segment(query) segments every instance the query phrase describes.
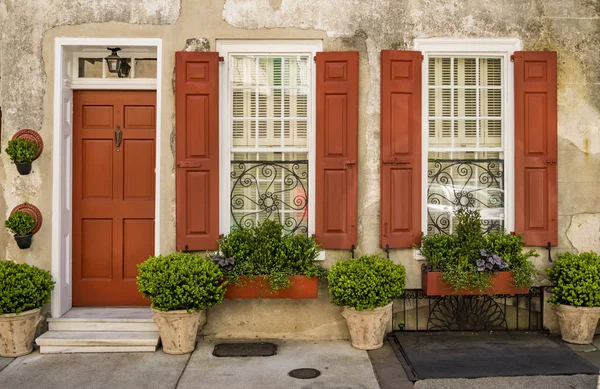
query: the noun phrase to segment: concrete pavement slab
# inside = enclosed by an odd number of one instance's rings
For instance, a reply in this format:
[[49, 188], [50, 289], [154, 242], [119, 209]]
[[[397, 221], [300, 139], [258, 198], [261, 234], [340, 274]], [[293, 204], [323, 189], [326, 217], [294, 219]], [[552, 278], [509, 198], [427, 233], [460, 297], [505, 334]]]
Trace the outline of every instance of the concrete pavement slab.
[[0, 371], [1, 371], [7, 366], [14, 360], [14, 358], [10, 358], [0, 357]]
[[154, 389], [174, 388], [190, 355], [174, 356], [167, 355], [160, 351], [153, 353], [89, 354], [69, 354], [41, 355], [36, 350], [33, 354], [18, 358], [0, 372], [0, 388], [21, 389], [119, 389], [133, 389], [137, 388]]
[[398, 360], [391, 346], [386, 340], [383, 346], [379, 349], [368, 351], [368, 354], [370, 358], [381, 389], [413, 389], [413, 384], [408, 378], [401, 364]]
[[568, 388], [573, 389], [598, 389], [600, 384], [598, 380], [598, 376], [592, 375], [573, 375], [569, 376], [548, 376], [492, 377], [473, 379], [432, 379], [417, 381], [414, 386], [415, 389], [564, 389]]
[[[178, 389], [347, 389], [378, 389], [379, 387], [367, 352], [353, 349], [348, 341], [327, 341], [323, 342], [307, 341], [278, 341], [278, 353], [271, 357], [237, 358], [220, 358], [212, 356], [213, 347], [217, 342], [200, 342], [179, 382]], [[289, 371], [297, 368], [316, 368], [322, 372], [321, 376], [311, 380], [294, 379], [288, 376]]]

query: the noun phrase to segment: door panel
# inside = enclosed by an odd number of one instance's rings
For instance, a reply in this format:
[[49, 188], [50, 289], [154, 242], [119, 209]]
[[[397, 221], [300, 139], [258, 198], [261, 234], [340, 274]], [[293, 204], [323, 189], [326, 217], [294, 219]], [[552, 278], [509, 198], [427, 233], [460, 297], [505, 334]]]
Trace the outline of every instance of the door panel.
[[[118, 306], [149, 305], [149, 301], [138, 292], [136, 285], [137, 265], [154, 253], [155, 151], [155, 109], [156, 93], [152, 91], [74, 91], [73, 134], [73, 306]], [[119, 131], [123, 132], [121, 144], [117, 147], [116, 135]]]

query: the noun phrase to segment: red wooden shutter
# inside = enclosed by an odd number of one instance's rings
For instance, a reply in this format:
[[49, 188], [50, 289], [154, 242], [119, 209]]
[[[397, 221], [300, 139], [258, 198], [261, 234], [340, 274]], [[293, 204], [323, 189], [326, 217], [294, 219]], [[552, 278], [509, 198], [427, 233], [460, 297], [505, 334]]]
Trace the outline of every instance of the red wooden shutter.
[[219, 115], [218, 67], [219, 63], [218, 52], [176, 52], [176, 59], [176, 220], [176, 250], [205, 250], [218, 249], [217, 240], [219, 236]]
[[357, 235], [357, 195], [358, 173], [358, 63], [359, 57], [358, 52], [323, 52], [316, 55], [317, 72], [316, 93], [316, 218], [316, 239], [325, 249], [350, 249], [352, 245], [356, 245]]
[[391, 248], [409, 248], [420, 242], [421, 232], [421, 135], [422, 131], [421, 118], [422, 95], [421, 88], [421, 74], [422, 52], [382, 50], [381, 55], [381, 93], [380, 176], [381, 194], [380, 227], [380, 244], [383, 249], [387, 244]]
[[522, 234], [527, 246], [545, 246], [549, 243], [555, 247], [558, 243], [558, 219], [557, 134], [557, 65], [555, 52], [514, 52], [515, 78], [515, 229], [517, 233]]

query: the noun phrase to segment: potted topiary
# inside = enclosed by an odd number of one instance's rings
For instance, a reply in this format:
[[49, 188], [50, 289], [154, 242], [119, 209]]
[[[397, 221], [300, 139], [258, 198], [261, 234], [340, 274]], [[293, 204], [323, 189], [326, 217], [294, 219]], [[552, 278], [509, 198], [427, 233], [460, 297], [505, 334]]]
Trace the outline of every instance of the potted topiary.
[[26, 249], [30, 248], [32, 240], [32, 232], [36, 225], [34, 218], [29, 213], [21, 211], [15, 211], [5, 222], [5, 227], [14, 234], [14, 238], [17, 244], [20, 249]]
[[353, 347], [363, 350], [370, 350], [380, 348], [383, 343], [383, 339], [386, 327], [391, 318], [393, 299], [401, 296], [404, 290], [406, 274], [405, 268], [377, 255], [365, 256], [359, 258], [340, 261], [333, 265], [328, 274], [329, 290], [333, 304], [343, 307], [342, 315], [346, 320], [352, 342]]
[[539, 256], [534, 250], [523, 252], [524, 243], [520, 235], [512, 235], [505, 232], [491, 232], [484, 234], [479, 210], [473, 209], [460, 209], [455, 213], [457, 222], [454, 233], [450, 235], [441, 233], [437, 235], [424, 236], [420, 247], [416, 247], [428, 262], [422, 266], [422, 287], [426, 295], [431, 296], [488, 294], [492, 295], [501, 294], [511, 295], [528, 293], [535, 274], [535, 268], [529, 258]]
[[49, 272], [27, 264], [18, 264], [10, 261], [0, 260], [0, 356], [7, 357], [17, 357], [31, 353], [33, 346], [33, 342], [37, 326], [42, 318], [40, 314], [41, 308], [50, 301], [50, 294], [54, 287], [54, 283]]
[[221, 281], [223, 275], [217, 264], [209, 259], [198, 254], [177, 252], [168, 255], [151, 257], [144, 262], [138, 265], [139, 273], [137, 280], [138, 289], [146, 297], [151, 299], [154, 320], [158, 326], [164, 352], [168, 354], [182, 354], [189, 353], [194, 350], [198, 330], [206, 321], [206, 308], [213, 306], [222, 302], [225, 289]]
[[325, 270], [313, 262], [318, 257], [320, 250], [314, 239], [305, 235], [284, 234], [283, 226], [275, 221], [268, 220], [253, 228], [235, 230], [219, 240], [219, 251], [213, 255], [213, 260], [221, 266], [225, 276], [229, 283], [225, 297], [229, 299], [252, 298], [283, 298], [302, 299], [318, 297], [318, 277], [325, 275]]
[[25, 138], [16, 138], [8, 142], [8, 146], [5, 151], [16, 166], [18, 171], [22, 175], [26, 175], [30, 174], [32, 167], [32, 161], [37, 157], [39, 149], [37, 143]]
[[551, 267], [546, 270], [548, 275], [554, 286], [551, 298], [547, 301], [551, 304], [555, 305], [561, 331], [562, 338], [565, 342], [579, 344], [592, 344], [594, 333], [600, 319], [600, 256], [594, 252], [586, 252], [578, 254], [566, 253], [559, 255]]

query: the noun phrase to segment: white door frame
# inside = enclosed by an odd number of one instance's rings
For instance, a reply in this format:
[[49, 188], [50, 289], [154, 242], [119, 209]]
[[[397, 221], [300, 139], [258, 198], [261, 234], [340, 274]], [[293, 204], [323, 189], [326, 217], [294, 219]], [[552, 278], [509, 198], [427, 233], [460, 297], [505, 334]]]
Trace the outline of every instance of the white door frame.
[[[160, 254], [160, 231], [161, 227], [160, 214], [161, 197], [160, 192], [161, 143], [162, 69], [162, 38], [75, 38], [59, 37], [55, 39], [54, 64], [53, 129], [52, 174], [52, 217], [51, 272], [56, 285], [51, 297], [51, 313], [54, 318], [60, 317], [72, 307], [72, 151], [73, 144], [72, 139], [72, 94], [73, 89], [156, 89], [156, 147], [155, 188], [155, 254]], [[68, 66], [71, 60], [65, 55], [70, 46], [77, 48], [88, 46], [102, 46], [106, 47], [123, 46], [156, 47], [157, 60], [157, 77], [155, 86], [140, 87], [139, 83], [125, 81], [116, 85], [114, 80], [107, 80], [104, 84], [100, 82], [88, 87], [72, 85], [69, 75], [73, 66]]]

